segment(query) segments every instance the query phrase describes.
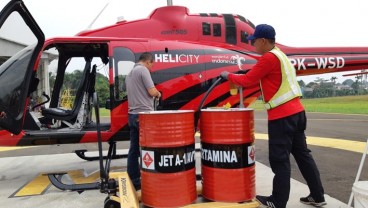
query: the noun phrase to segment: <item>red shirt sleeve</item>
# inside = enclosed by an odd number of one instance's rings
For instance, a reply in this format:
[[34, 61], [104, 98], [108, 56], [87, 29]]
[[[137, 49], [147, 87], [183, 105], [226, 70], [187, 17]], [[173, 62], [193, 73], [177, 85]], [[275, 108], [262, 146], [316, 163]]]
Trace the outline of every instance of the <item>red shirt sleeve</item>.
[[228, 80], [239, 86], [248, 87], [253, 86], [257, 84], [262, 80], [262, 87], [266, 102], [273, 97], [272, 96], [276, 93], [278, 89], [281, 84], [281, 68], [279, 60], [273, 53], [269, 52], [261, 56], [257, 63], [250, 70], [250, 71], [245, 74], [239, 75], [241, 74], [229, 74]]
[[[273, 97], [278, 90], [281, 84], [282, 77], [281, 70], [281, 64], [279, 59], [272, 52], [268, 52], [261, 56], [260, 58], [250, 71], [245, 74], [229, 74], [228, 80], [240, 86], [247, 87], [253, 86], [261, 82], [261, 84], [263, 91], [264, 100], [267, 102]], [[288, 102], [275, 108], [268, 110], [268, 119], [272, 120], [288, 116], [304, 110], [299, 98], [296, 98]]]

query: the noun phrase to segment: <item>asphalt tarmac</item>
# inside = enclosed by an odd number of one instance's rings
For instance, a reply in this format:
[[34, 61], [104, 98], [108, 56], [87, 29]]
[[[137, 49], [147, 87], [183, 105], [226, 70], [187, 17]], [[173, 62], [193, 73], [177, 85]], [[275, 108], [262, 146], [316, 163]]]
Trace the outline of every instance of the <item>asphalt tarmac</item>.
[[[335, 198], [347, 204], [352, 191], [352, 187], [355, 180], [360, 162], [362, 157], [362, 153], [348, 150], [333, 148], [334, 144], [329, 147], [324, 147], [313, 145], [308, 145], [320, 171], [322, 182], [326, 193]], [[368, 138], [368, 115], [352, 115], [336, 114], [314, 113], [307, 113], [308, 121], [306, 135], [308, 144], [308, 137], [321, 137], [318, 139], [322, 142], [328, 138], [336, 139], [335, 146], [340, 142], [338, 139], [353, 141], [359, 141], [365, 144]], [[256, 139], [256, 150], [257, 161], [269, 166], [267, 140]], [[267, 116], [265, 111], [256, 111], [255, 118], [255, 133], [267, 133]], [[299, 170], [292, 156], [292, 178], [304, 183], [306, 183], [299, 171]], [[368, 165], [367, 161], [363, 167], [361, 176], [359, 180], [368, 180]], [[356, 149], [362, 149], [362, 143], [356, 144]]]
[[[345, 203], [348, 203], [352, 188], [357, 172], [362, 155], [359, 151], [363, 148], [368, 137], [367, 126], [368, 128], [368, 115], [347, 115], [335, 114], [307, 113], [308, 123], [307, 136], [312, 137], [317, 137], [318, 143], [309, 146], [320, 170], [321, 178], [325, 189], [325, 193], [334, 198]], [[41, 146], [0, 152], [0, 158], [23, 156], [44, 155], [50, 155], [70, 153], [77, 149], [87, 149], [94, 152], [97, 148], [97, 144], [75, 144], [73, 145], [65, 145]], [[255, 118], [256, 148], [256, 161], [269, 167], [268, 160], [267, 140], [260, 138], [267, 134], [267, 117], [265, 111], [255, 111]], [[353, 141], [357, 141], [357, 151], [345, 150], [343, 146], [338, 149], [334, 146], [339, 144], [342, 140]], [[302, 183], [305, 183], [293, 159], [292, 160], [292, 178]], [[368, 180], [368, 167], [364, 167], [361, 175], [360, 180]], [[129, 144], [126, 142], [120, 142], [117, 149], [127, 149]], [[333, 139], [337, 140], [335, 145], [327, 144], [322, 142]], [[12, 164], [1, 164], [4, 169], [6, 165], [13, 169]], [[104, 145], [104, 150], [108, 147]], [[269, 178], [270, 182], [273, 178]]]

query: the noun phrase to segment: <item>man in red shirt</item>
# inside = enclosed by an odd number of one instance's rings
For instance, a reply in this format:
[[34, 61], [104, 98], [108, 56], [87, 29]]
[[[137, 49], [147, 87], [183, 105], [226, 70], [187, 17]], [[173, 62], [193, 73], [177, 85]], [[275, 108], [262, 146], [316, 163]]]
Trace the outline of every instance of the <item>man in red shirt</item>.
[[248, 37], [252, 42], [255, 47], [256, 52], [262, 55], [255, 66], [245, 74], [233, 74], [226, 71], [222, 72], [220, 76], [225, 79], [227, 79], [237, 85], [244, 87], [249, 87], [259, 82], [261, 87], [263, 99], [268, 114], [269, 156], [270, 165], [272, 170], [275, 175], [273, 179], [273, 190], [271, 196], [261, 196], [257, 195], [256, 198], [264, 207], [281, 208], [286, 207], [290, 191], [290, 177], [291, 173], [290, 164], [290, 153], [293, 155], [303, 176], [305, 179], [310, 190], [310, 194], [306, 197], [299, 198], [301, 203], [307, 204], [319, 207], [326, 205], [324, 197], [324, 191], [317, 166], [307, 146], [305, 132], [307, 120], [305, 114], [304, 108], [300, 101], [301, 92], [297, 82], [295, 68], [288, 59], [286, 55], [275, 46], [275, 31], [272, 26], [265, 24], [261, 24], [256, 27], [254, 34]]

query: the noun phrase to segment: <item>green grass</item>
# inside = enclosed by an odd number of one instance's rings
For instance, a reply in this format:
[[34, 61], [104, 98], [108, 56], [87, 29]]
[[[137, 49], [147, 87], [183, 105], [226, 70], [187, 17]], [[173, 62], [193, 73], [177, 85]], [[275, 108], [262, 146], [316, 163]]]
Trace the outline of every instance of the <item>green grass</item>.
[[[100, 117], [110, 117], [110, 110], [104, 108], [100, 108], [99, 111]], [[95, 111], [94, 108], [92, 113], [94, 118], [95, 118]]]
[[102, 116], [108, 116], [109, 118], [110, 114], [110, 110], [109, 109], [101, 108], [100, 109], [100, 113], [99, 111], [101, 117]]
[[[338, 97], [307, 99], [303, 99], [301, 100], [307, 112], [316, 112], [331, 113], [354, 114], [368, 114], [368, 95], [364, 95], [360, 96], [348, 96]], [[265, 110], [263, 106], [262, 101], [258, 100], [249, 107], [258, 110]], [[104, 108], [100, 108], [100, 116], [105, 116], [110, 117], [110, 111]]]
[[[301, 100], [307, 112], [316, 112], [331, 113], [354, 114], [368, 114], [368, 95], [363, 95], [359, 96], [354, 96], [332, 97], [326, 98], [304, 99]], [[261, 101], [257, 100], [257, 101], [249, 107], [259, 110], [264, 109]]]

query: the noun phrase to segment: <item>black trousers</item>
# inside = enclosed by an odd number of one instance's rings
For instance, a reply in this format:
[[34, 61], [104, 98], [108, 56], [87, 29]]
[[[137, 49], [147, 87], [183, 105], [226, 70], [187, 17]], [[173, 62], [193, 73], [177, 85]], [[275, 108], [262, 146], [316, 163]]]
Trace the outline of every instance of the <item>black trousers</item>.
[[321, 181], [319, 171], [309, 149], [307, 147], [305, 132], [307, 121], [305, 111], [295, 114], [284, 118], [268, 121], [269, 147], [269, 159], [272, 171], [275, 175], [273, 179], [273, 187], [272, 196], [273, 200], [282, 207], [286, 207], [287, 202], [289, 198], [291, 170], [290, 165], [290, 153], [293, 155], [302, 174], [307, 183], [312, 197], [316, 200], [324, 200], [324, 190]]

